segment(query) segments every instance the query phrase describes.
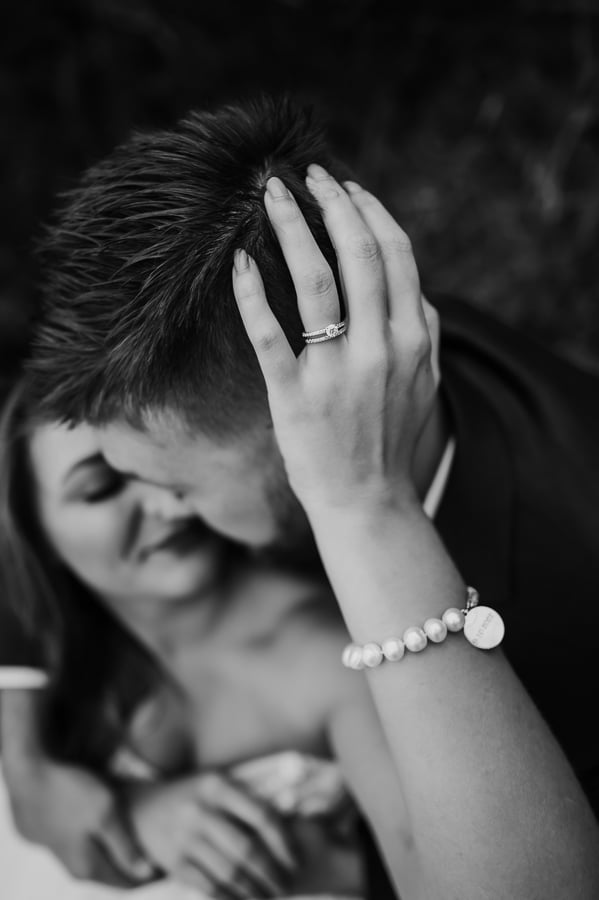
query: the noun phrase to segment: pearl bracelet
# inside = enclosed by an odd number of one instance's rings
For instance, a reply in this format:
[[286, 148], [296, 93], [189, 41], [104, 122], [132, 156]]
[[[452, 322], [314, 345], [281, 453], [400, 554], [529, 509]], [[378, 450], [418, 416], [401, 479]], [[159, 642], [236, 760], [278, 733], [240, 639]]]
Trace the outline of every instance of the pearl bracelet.
[[401, 660], [407, 651], [414, 653], [422, 651], [429, 642], [440, 643], [445, 640], [449, 632], [457, 632], [464, 630], [465, 637], [474, 646], [480, 649], [490, 649], [499, 645], [503, 639], [505, 628], [503, 621], [498, 612], [487, 606], [479, 606], [479, 593], [472, 587], [467, 587], [467, 595], [465, 607], [461, 609], [453, 607], [446, 609], [440, 618], [431, 617], [426, 620], [422, 626], [410, 626], [404, 632], [402, 637], [389, 637], [380, 643], [372, 642], [362, 645], [351, 643], [344, 648], [342, 655], [342, 662], [345, 667], [355, 670], [376, 667], [384, 661], [395, 662]]

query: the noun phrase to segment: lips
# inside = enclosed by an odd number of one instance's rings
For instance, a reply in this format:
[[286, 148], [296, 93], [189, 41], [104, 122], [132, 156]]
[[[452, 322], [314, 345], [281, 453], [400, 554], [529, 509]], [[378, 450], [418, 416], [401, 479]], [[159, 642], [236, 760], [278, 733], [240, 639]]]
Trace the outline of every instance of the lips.
[[207, 539], [208, 529], [196, 519], [188, 521], [173, 529], [156, 541], [143, 547], [140, 551], [140, 559], [144, 561], [157, 552], [184, 553], [196, 548]]

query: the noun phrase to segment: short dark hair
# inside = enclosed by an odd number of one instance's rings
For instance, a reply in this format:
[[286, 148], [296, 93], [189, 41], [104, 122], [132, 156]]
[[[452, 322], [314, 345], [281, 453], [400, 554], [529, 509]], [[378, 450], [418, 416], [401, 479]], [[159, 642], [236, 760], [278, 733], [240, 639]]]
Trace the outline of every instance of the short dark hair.
[[135, 134], [85, 174], [41, 244], [44, 304], [29, 366], [33, 394], [46, 417], [75, 423], [84, 420], [98, 424], [122, 418], [141, 428], [147, 410], [174, 409], [193, 427], [217, 436], [245, 427], [268, 408], [263, 380], [236, 306], [231, 283], [232, 255], [237, 247], [245, 248], [258, 262], [271, 305], [296, 353], [302, 349], [301, 326], [293, 285], [263, 203], [266, 180], [276, 174], [290, 187], [337, 278], [335, 255], [318, 208], [304, 183], [308, 163], [317, 162], [344, 178], [347, 174], [332, 156], [323, 133], [312, 112], [286, 98], [262, 98], [236, 106], [226, 106], [214, 112], [191, 112], [171, 129]]

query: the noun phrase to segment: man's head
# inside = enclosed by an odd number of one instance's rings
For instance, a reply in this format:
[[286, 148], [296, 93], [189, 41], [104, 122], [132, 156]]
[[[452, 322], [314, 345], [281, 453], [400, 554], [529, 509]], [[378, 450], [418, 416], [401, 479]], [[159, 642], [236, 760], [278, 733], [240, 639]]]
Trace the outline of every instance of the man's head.
[[308, 163], [316, 162], [341, 175], [312, 116], [287, 101], [262, 100], [238, 107], [226, 107], [214, 113], [192, 113], [170, 130], [136, 135], [85, 174], [40, 248], [46, 275], [44, 311], [35, 341], [30, 368], [32, 394], [44, 417], [76, 423], [86, 421], [100, 427], [107, 457], [118, 468], [186, 492], [200, 515], [221, 532], [248, 543], [269, 543], [301, 521], [273, 438], [264, 383], [234, 300], [231, 283], [232, 252], [239, 247], [246, 249], [259, 264], [271, 305], [297, 354], [303, 348], [302, 327], [290, 276], [264, 208], [263, 195], [267, 178], [276, 174], [289, 185], [333, 270], [337, 272], [334, 252], [315, 202], [303, 183]]

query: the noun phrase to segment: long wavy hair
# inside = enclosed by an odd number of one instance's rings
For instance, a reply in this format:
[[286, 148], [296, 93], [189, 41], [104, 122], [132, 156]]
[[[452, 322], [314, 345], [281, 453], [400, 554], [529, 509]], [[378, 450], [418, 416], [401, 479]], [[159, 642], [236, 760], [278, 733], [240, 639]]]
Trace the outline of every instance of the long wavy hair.
[[37, 423], [28, 406], [24, 381], [18, 380], [10, 389], [0, 417], [0, 602], [7, 605], [36, 650], [49, 676], [49, 688], [45, 693], [42, 733], [48, 751], [57, 757], [103, 769], [123, 739], [131, 715], [137, 704], [155, 688], [161, 678], [159, 667], [150, 654], [57, 556], [41, 526], [37, 510], [35, 480], [29, 449], [30, 436]]

